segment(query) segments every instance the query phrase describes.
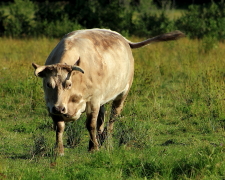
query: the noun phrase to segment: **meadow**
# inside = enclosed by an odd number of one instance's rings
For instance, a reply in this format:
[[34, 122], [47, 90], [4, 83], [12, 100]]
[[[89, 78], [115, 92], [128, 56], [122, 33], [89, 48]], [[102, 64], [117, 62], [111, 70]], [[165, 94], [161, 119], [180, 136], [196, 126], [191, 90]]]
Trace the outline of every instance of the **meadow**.
[[[121, 116], [115, 124], [115, 128], [112, 138], [107, 140], [98, 152], [92, 153], [87, 152], [89, 135], [85, 127], [85, 114], [77, 122], [68, 123], [64, 137], [65, 157], [57, 157], [54, 152], [55, 134], [52, 126], [52, 122], [46, 110], [43, 94], [41, 79], [34, 77], [32, 63], [44, 64], [47, 57], [59, 40], [42, 38], [38, 39], [26, 39], [22, 40], [6, 38], [0, 38], [0, 58], [1, 62], [0, 73], [0, 179], [19, 179], [23, 180], [30, 179], [64, 179], [107, 180], [122, 179], [127, 180], [150, 179], [159, 180], [195, 179], [204, 180], [225, 179], [225, 93], [225, 44], [212, 41], [208, 39], [198, 40], [190, 40], [186, 38], [177, 41], [152, 44], [142, 48], [133, 50], [135, 61], [135, 76], [133, 84]], [[106, 109], [106, 119], [108, 119], [110, 108], [110, 103]], [[131, 41], [139, 41], [140, 39], [132, 37]]]

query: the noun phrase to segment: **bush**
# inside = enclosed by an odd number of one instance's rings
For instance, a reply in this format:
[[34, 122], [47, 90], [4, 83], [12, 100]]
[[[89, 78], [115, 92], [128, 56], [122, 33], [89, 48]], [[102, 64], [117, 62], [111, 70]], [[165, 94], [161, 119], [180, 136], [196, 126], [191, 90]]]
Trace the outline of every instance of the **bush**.
[[68, 15], [65, 11], [65, 9], [68, 3], [63, 1], [64, 2], [50, 2], [46, 1], [46, 2], [38, 4], [38, 10], [35, 15], [36, 26], [34, 31], [34, 35], [37, 36], [44, 36], [58, 38], [63, 36], [67, 33], [73, 31], [77, 29], [81, 29], [82, 27], [75, 20], [69, 19]]
[[116, 0], [111, 1], [111, 3], [106, 3], [105, 1], [101, 0], [97, 6], [95, 14], [98, 18], [99, 27], [109, 28], [110, 29], [118, 31], [122, 31], [128, 22], [125, 21], [130, 19], [124, 18], [126, 16], [127, 11], [126, 13], [124, 6], [121, 4]]
[[210, 37], [214, 38], [218, 40], [223, 40], [225, 37], [225, 30], [224, 32], [225, 26], [225, 4], [221, 1], [218, 5], [214, 3], [212, 3], [208, 6], [204, 5], [200, 6], [193, 5], [189, 6], [188, 11], [180, 18], [176, 21], [176, 24], [177, 28], [183, 31], [191, 38], [198, 38], [200, 39], [206, 37]]
[[38, 22], [46, 21], [50, 22], [54, 22], [63, 20], [67, 15], [66, 11], [65, 13], [65, 8], [67, 4], [68, 3], [62, 2], [52, 2], [46, 1], [42, 3], [38, 3], [38, 11], [36, 11], [35, 16], [35, 21]]
[[[152, 0], [130, 1], [126, 1], [112, 0], [108, 1], [102, 0], [89, 0], [85, 1], [81, 0], [74, 1], [45, 1], [45, 2], [26, 0], [15, 0], [14, 3], [9, 3], [3, 7], [1, 7], [0, 16], [0, 36], [22, 37], [31, 36], [45, 36], [58, 38], [71, 31], [83, 28], [108, 28], [117, 31], [126, 36], [131, 34], [143, 37], [156, 35], [178, 29], [185, 32], [190, 38], [197, 38], [201, 39], [207, 37], [212, 41], [223, 40], [225, 37], [225, 3], [221, 2], [217, 4], [213, 2], [211, 4], [198, 6], [194, 5], [189, 6], [188, 10], [179, 18], [176, 20], [170, 20], [166, 15], [164, 11], [159, 14]], [[206, 51], [211, 48], [207, 43]]]
[[121, 2], [117, 0], [106, 1], [104, 0], [89, 0], [87, 1], [79, 0], [74, 3], [67, 4], [65, 8], [65, 9], [69, 16], [69, 19], [76, 21], [83, 26], [87, 28], [107, 28], [118, 31], [123, 31], [123, 30], [131, 25], [131, 11], [125, 11], [125, 5]]
[[36, 25], [35, 31], [34, 35], [39, 37], [42, 36], [44, 36], [56, 38], [60, 38], [62, 37], [69, 32], [82, 28], [83, 27], [76, 22], [74, 22], [70, 21], [66, 16], [64, 19], [60, 20], [53, 21], [49, 22], [46, 20], [41, 21], [43, 22], [38, 22]]
[[164, 12], [163, 11], [160, 15], [154, 14], [150, 14], [144, 13], [136, 23], [136, 27], [134, 31], [135, 34], [139, 36], [153, 36], [168, 32], [174, 30], [174, 25], [173, 21], [169, 20], [168, 16], [167, 18]]
[[32, 33], [33, 28], [35, 24], [34, 20], [35, 8], [36, 10], [35, 4], [28, 0], [15, 0], [13, 4], [12, 2], [9, 7], [9, 12], [11, 13], [7, 16], [3, 17], [3, 24], [5, 32], [3, 33], [7, 36], [16, 37], [20, 37], [26, 35], [31, 35]]

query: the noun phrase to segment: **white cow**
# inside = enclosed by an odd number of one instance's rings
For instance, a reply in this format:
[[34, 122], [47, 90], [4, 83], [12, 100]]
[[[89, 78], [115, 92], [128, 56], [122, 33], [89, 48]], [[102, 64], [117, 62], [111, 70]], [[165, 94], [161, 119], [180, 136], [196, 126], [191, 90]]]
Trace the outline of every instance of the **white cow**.
[[100, 29], [90, 29], [86, 30], [80, 30], [72, 32], [66, 35], [52, 51], [47, 59], [46, 63], [42, 66], [32, 63], [35, 70], [35, 75], [39, 77], [43, 78], [43, 86], [45, 94], [45, 99], [49, 113], [53, 120], [56, 131], [56, 140], [58, 153], [63, 156], [64, 150], [62, 137], [65, 127], [65, 122], [77, 120], [85, 110], [87, 117], [86, 126], [90, 134], [89, 151], [98, 150], [100, 144], [99, 139], [104, 140], [103, 134], [104, 128], [104, 104], [112, 100], [112, 109], [108, 127], [104, 129], [112, 133], [114, 120], [120, 113], [123, 107], [124, 102], [131, 87], [134, 73], [134, 61], [131, 49], [141, 47], [150, 43], [155, 42], [174, 40], [184, 36], [183, 32], [177, 31], [157, 36], [138, 43], [132, 43], [116, 32], [110, 30]]

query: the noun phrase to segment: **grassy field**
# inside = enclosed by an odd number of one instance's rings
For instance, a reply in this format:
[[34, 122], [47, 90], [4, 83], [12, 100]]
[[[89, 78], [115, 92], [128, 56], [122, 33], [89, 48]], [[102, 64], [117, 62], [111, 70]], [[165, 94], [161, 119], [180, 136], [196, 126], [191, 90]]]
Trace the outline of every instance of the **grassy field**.
[[[59, 40], [42, 39], [24, 40], [7, 39], [1, 38], [0, 58], [1, 62], [0, 73], [0, 179], [55, 179], [64, 179], [107, 180], [122, 179], [126, 180], [141, 179], [172, 179], [203, 179], [208, 180], [225, 179], [225, 108], [225, 79], [225, 44], [213, 42], [209, 39], [199, 41], [195, 40], [182, 39], [178, 41], [154, 44], [133, 51], [135, 59], [135, 79], [120, 119], [115, 124], [115, 129], [112, 139], [108, 139], [99, 152], [89, 154], [87, 150], [89, 134], [85, 128], [85, 116], [76, 122], [68, 124], [64, 137], [65, 157], [56, 157], [53, 150], [55, 139], [51, 121], [46, 110], [41, 85], [41, 80], [33, 75], [32, 62], [43, 64], [48, 55]], [[108, 105], [106, 114], [109, 115], [110, 105]], [[132, 41], [139, 41], [133, 37]]]

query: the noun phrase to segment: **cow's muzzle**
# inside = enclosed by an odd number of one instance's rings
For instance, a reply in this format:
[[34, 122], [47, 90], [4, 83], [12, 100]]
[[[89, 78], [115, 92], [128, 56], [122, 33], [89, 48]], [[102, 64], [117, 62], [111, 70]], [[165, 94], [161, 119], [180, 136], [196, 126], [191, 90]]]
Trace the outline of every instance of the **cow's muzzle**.
[[51, 113], [55, 115], [61, 115], [66, 114], [66, 108], [63, 106], [54, 106], [52, 109]]

